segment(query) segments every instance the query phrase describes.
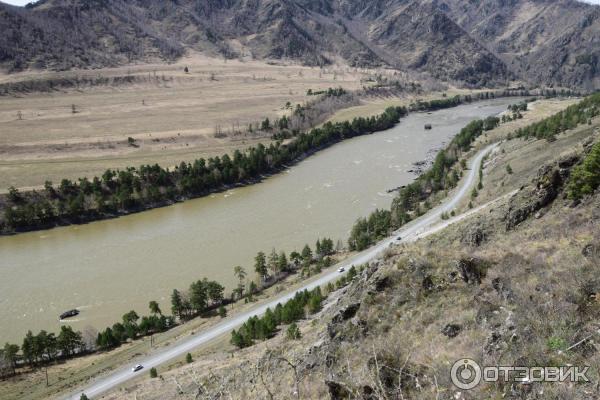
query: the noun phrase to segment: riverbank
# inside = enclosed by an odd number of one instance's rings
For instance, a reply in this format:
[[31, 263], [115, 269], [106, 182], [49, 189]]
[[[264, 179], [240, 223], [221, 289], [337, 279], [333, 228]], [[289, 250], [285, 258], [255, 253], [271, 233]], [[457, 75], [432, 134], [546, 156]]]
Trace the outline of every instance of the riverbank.
[[[87, 383], [90, 379], [107, 374], [124, 364], [131, 363], [133, 359], [159, 352], [175, 342], [192, 337], [198, 332], [209, 329], [222, 321], [221, 316], [216, 315], [207, 317], [197, 317], [178, 325], [170, 330], [132, 341], [110, 351], [99, 351], [31, 370], [27, 367], [20, 368], [15, 376], [5, 379], [0, 379], [0, 391], [4, 400], [33, 400], [53, 398], [61, 398], [63, 394]], [[319, 280], [334, 268], [330, 267], [315, 275], [305, 278], [299, 274], [295, 273], [254, 295], [252, 301], [248, 302], [242, 299], [227, 305], [227, 317], [232, 318], [252, 311], [261, 307], [282, 293], [298, 291], [303, 286]], [[337, 264], [353, 256], [353, 253], [343, 252], [335, 255], [333, 264]], [[191, 353], [195, 359], [203, 349], [194, 349]], [[172, 366], [185, 363], [184, 357], [179, 361], [174, 361]], [[218, 343], [228, 346], [228, 338], [224, 341], [219, 340]]]
[[[408, 172], [413, 162], [424, 159], [428, 150], [450, 140], [467, 122], [504, 111], [511, 100], [503, 99], [468, 105], [432, 113], [413, 113], [399, 125], [385, 132], [348, 140], [321, 152], [281, 174], [270, 177], [262, 183], [122, 218], [0, 238], [0, 251], [3, 255], [0, 290], [7, 299], [0, 316], [14, 322], [4, 326], [0, 335], [4, 340], [21, 340], [27, 329], [56, 331], [61, 328], [55, 316], [68, 309], [81, 308], [82, 313], [69, 324], [81, 332], [89, 326], [102, 330], [130, 309], [146, 311], [149, 299], [158, 301], [162, 309], [170, 309], [168, 296], [174, 288], [181, 288], [202, 277], [220, 282], [229, 290], [236, 287], [233, 266], [240, 265], [252, 271], [252, 260], [259, 249], [269, 254], [273, 247], [287, 253], [301, 250], [305, 243], [314, 244], [315, 237], [331, 237], [335, 242], [346, 239], [354, 222], [376, 208], [389, 208], [393, 196], [385, 190], [412, 182], [414, 175]], [[434, 121], [435, 129], [429, 132], [422, 131], [425, 121]]]
[[[109, 219], [171, 205], [187, 200], [225, 191], [235, 187], [245, 186], [259, 182], [267, 175], [275, 174], [334, 144], [350, 138], [389, 129], [396, 124], [411, 111], [423, 112], [454, 107], [480, 99], [489, 99], [521, 92], [479, 92], [475, 98], [469, 95], [411, 103], [408, 108], [401, 106], [390, 106], [381, 114], [367, 118], [357, 117], [350, 121], [327, 123], [306, 133], [296, 133], [291, 141], [274, 143], [267, 147], [260, 144], [243, 152], [236, 151], [233, 156], [225, 155], [208, 159], [198, 159], [191, 163], [182, 163], [173, 169], [164, 169], [156, 164], [121, 170], [108, 170], [100, 177], [80, 178], [78, 182], [63, 179], [58, 187], [47, 181], [44, 190], [22, 192], [12, 187], [7, 195], [0, 195], [0, 211], [4, 214], [0, 221], [0, 234], [12, 234]], [[284, 128], [285, 136], [289, 134]]]

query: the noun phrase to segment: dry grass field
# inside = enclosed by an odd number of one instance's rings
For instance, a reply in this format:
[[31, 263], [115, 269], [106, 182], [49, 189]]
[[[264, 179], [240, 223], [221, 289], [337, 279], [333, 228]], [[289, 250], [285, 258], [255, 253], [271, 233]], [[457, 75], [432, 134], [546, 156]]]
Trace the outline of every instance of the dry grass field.
[[[284, 107], [288, 101], [293, 105], [307, 101], [307, 89], [317, 90], [340, 86], [351, 91], [360, 88], [362, 80], [371, 73], [340, 66], [321, 69], [291, 65], [271, 65], [264, 62], [214, 59], [196, 55], [190, 55], [173, 64], [142, 65], [98, 70], [55, 73], [0, 75], [0, 84], [31, 80], [58, 79], [133, 78], [131, 83], [96, 85], [82, 84], [78, 87], [42, 93], [20, 93], [0, 97], [0, 190], [5, 191], [11, 185], [23, 188], [41, 186], [47, 179], [56, 183], [63, 178], [73, 179], [100, 174], [108, 168], [121, 168], [156, 162], [166, 167], [200, 157], [208, 157], [245, 148], [255, 143], [268, 141], [269, 137], [247, 133], [247, 125], [257, 123], [266, 117], [274, 118], [287, 112]], [[128, 143], [128, 137], [135, 139], [136, 148]], [[215, 138], [217, 127], [225, 135]], [[183, 71], [187, 65], [189, 73]]]

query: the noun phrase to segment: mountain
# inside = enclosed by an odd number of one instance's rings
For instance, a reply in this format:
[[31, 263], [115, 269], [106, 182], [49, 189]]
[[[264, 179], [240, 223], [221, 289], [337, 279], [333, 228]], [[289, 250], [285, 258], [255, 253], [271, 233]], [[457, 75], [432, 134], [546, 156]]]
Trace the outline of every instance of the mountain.
[[515, 74], [535, 83], [549, 85], [553, 84], [566, 87], [580, 87], [588, 89], [600, 87], [600, 6], [594, 6], [573, 0], [483, 0], [479, 1], [461, 0], [449, 0], [436, 3], [440, 7], [476, 40], [486, 44], [487, 48], [501, 58]]
[[475, 86], [503, 84], [510, 80], [521, 79], [536, 84], [567, 85], [588, 88], [599, 87], [598, 49], [600, 8], [570, 0], [553, 1], [539, 0], [514, 1], [510, 0], [425, 0], [180, 0], [176, 1], [146, 0], [42, 0], [23, 8], [0, 4], [0, 26], [5, 34], [0, 39], [0, 64], [10, 71], [34, 68], [64, 69], [120, 65], [135, 60], [174, 60], [190, 50], [228, 57], [250, 56], [260, 59], [290, 59], [309, 65], [324, 65], [340, 59], [352, 66], [361, 67], [387, 66], [423, 72], [441, 80], [456, 81]]

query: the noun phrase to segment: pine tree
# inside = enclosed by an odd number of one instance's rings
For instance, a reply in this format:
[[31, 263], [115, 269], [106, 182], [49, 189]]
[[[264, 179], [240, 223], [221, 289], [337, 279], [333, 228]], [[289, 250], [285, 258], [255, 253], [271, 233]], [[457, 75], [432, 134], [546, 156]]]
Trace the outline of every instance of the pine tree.
[[263, 252], [259, 252], [255, 258], [255, 271], [258, 275], [263, 282], [268, 276], [266, 261], [266, 257], [264, 253]]

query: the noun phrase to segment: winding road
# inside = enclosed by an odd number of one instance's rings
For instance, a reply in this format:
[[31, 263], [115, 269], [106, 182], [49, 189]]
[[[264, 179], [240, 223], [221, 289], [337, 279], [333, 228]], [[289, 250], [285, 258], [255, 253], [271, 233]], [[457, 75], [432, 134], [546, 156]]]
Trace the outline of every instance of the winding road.
[[[80, 399], [81, 394], [85, 393], [88, 398], [96, 397], [138, 376], [144, 371], [183, 356], [195, 348], [231, 331], [244, 323], [249, 317], [262, 315], [269, 308], [273, 308], [279, 303], [283, 303], [292, 298], [299, 291], [310, 290], [336, 280], [346, 272], [338, 272], [341, 267], [346, 270], [353, 265], [359, 265], [364, 264], [378, 257], [382, 251], [393, 243], [410, 242], [433, 233], [476, 212], [490, 204], [484, 205], [458, 216], [442, 222], [441, 217], [442, 213], [452, 211], [464, 197], [469, 195], [472, 187], [478, 177], [479, 166], [485, 156], [498, 145], [493, 143], [477, 153], [470, 162], [469, 172], [458, 187], [447, 200], [420, 218], [413, 221], [399, 229], [391, 236], [368, 249], [340, 263], [319, 278], [292, 292], [275, 297], [270, 301], [251, 310], [224, 320], [216, 325], [194, 335], [172, 343], [152, 354], [136, 360], [127, 365], [108, 374], [97, 378], [86, 387], [80, 389], [64, 398], [76, 400]], [[136, 364], [144, 365], [143, 371], [133, 373], [131, 367]]]

